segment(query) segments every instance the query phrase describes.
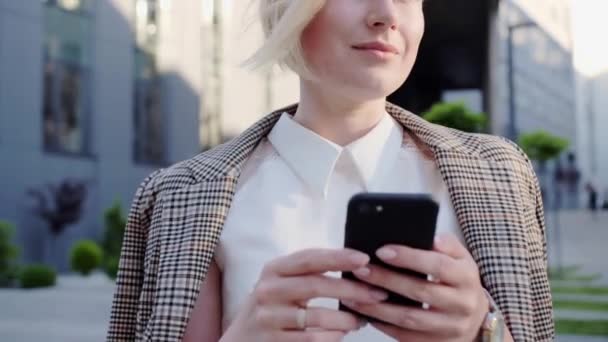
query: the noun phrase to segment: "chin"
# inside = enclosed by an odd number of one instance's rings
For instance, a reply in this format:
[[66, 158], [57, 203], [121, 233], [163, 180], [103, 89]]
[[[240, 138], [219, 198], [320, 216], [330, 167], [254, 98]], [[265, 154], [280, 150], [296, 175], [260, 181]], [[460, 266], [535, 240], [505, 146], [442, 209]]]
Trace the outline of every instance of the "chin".
[[350, 85], [346, 90], [350, 96], [354, 96], [359, 100], [373, 100], [387, 97], [399, 88], [403, 84], [404, 80], [395, 80], [392, 78], [373, 76], [371, 76], [363, 79], [359, 77], [355, 80], [351, 80], [350, 82], [343, 82]]

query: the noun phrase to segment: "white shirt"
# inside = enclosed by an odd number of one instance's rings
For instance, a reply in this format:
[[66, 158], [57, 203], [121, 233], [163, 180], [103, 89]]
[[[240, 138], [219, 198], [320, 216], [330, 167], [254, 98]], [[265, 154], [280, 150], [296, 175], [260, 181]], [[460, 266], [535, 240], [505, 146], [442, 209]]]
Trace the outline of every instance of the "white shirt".
[[[343, 248], [344, 228], [348, 201], [352, 195], [361, 192], [427, 193], [431, 195], [440, 205], [436, 232], [449, 232], [462, 239], [462, 235], [445, 185], [433, 161], [427, 159], [411, 144], [404, 144], [404, 129], [387, 113], [369, 133], [345, 147], [334, 144], [299, 124], [285, 113], [249, 158], [240, 178], [230, 211], [226, 219], [216, 255], [216, 261], [222, 273], [223, 311], [223, 329], [228, 327], [253, 289], [265, 264], [278, 257], [308, 248]], [[345, 342], [389, 341], [393, 340], [368, 324], [365, 328], [347, 335]], [[308, 305], [338, 308], [338, 301], [332, 299], [314, 299]]]

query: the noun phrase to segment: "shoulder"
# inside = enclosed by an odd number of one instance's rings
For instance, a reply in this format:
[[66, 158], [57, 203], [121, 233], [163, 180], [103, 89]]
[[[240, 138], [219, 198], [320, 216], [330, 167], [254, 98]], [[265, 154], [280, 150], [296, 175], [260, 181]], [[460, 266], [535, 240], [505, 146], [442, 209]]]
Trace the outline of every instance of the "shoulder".
[[203, 152], [191, 158], [179, 162], [167, 167], [152, 172], [141, 184], [138, 191], [141, 192], [163, 193], [172, 192], [213, 179], [229, 176], [236, 165], [233, 164], [230, 157], [235, 155], [238, 152], [234, 141], [230, 141]]
[[136, 192], [134, 202], [134, 206], [142, 206], [146, 207], [151, 205], [157, 201], [163, 193], [171, 192], [196, 183], [192, 175], [191, 171], [187, 166], [187, 160], [168, 167], [155, 170], [144, 179], [140, 184]]
[[504, 137], [489, 134], [471, 133], [464, 132], [452, 129], [448, 129], [452, 137], [458, 140], [460, 144], [464, 147], [467, 152], [477, 155], [483, 159], [494, 162], [503, 163], [511, 163], [513, 162], [526, 164], [530, 164], [530, 160], [523, 150], [514, 142]]
[[389, 103], [386, 110], [391, 114], [419, 141], [415, 142], [422, 148], [429, 148], [434, 151], [448, 153], [455, 157], [474, 157], [495, 164], [512, 165], [524, 174], [533, 173], [530, 161], [524, 152], [514, 143], [505, 138], [488, 134], [472, 133], [465, 132], [429, 122], [421, 117], [400, 107]]
[[538, 180], [531, 161], [524, 151], [514, 142], [504, 137], [486, 134], [470, 133], [449, 129], [451, 135], [458, 140], [463, 149], [463, 153], [471, 154], [496, 166], [501, 167], [515, 179], [513, 180], [523, 183], [522, 185], [531, 189], [537, 187]]

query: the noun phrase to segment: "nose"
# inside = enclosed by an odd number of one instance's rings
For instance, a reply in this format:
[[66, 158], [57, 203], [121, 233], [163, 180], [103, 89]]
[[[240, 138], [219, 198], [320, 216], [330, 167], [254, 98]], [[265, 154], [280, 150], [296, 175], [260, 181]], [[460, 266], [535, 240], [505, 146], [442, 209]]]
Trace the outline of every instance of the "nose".
[[373, 0], [369, 2], [372, 7], [368, 13], [367, 22], [369, 27], [375, 29], [385, 29], [396, 30], [397, 28], [398, 17], [394, 2], [393, 0]]

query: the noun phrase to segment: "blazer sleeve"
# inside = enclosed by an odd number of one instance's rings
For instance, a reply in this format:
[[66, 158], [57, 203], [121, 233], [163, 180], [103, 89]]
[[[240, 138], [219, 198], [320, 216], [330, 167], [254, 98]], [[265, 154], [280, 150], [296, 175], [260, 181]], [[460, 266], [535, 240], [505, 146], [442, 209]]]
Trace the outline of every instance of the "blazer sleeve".
[[541, 188], [532, 164], [526, 153], [516, 144], [506, 139], [500, 138], [512, 146], [517, 152], [518, 164], [523, 165], [520, 172], [524, 193], [528, 194], [527, 198], [528, 208], [526, 216], [527, 237], [527, 262], [529, 273], [529, 283], [531, 296], [532, 330], [532, 339], [525, 339], [536, 342], [555, 341], [555, 326], [553, 316], [553, 308], [551, 291], [548, 273], [548, 263], [545, 218]]
[[137, 332], [137, 320], [141, 291], [144, 279], [144, 258], [146, 249], [148, 232], [150, 227], [153, 223], [153, 218], [159, 216], [154, 214], [155, 208], [159, 208], [155, 186], [157, 175], [163, 170], [158, 170], [146, 178], [141, 184], [135, 194], [128, 217], [125, 229], [116, 283], [116, 287], [111, 312], [107, 341], [135, 341]]
[[546, 234], [545, 217], [541, 191], [538, 180], [530, 163], [529, 162], [531, 176], [533, 184], [533, 189], [535, 204], [534, 216], [532, 220], [528, 238], [529, 252], [530, 280], [531, 290], [533, 297], [534, 328], [536, 337], [534, 341], [554, 341], [555, 335], [551, 289], [548, 274], [548, 266]]

